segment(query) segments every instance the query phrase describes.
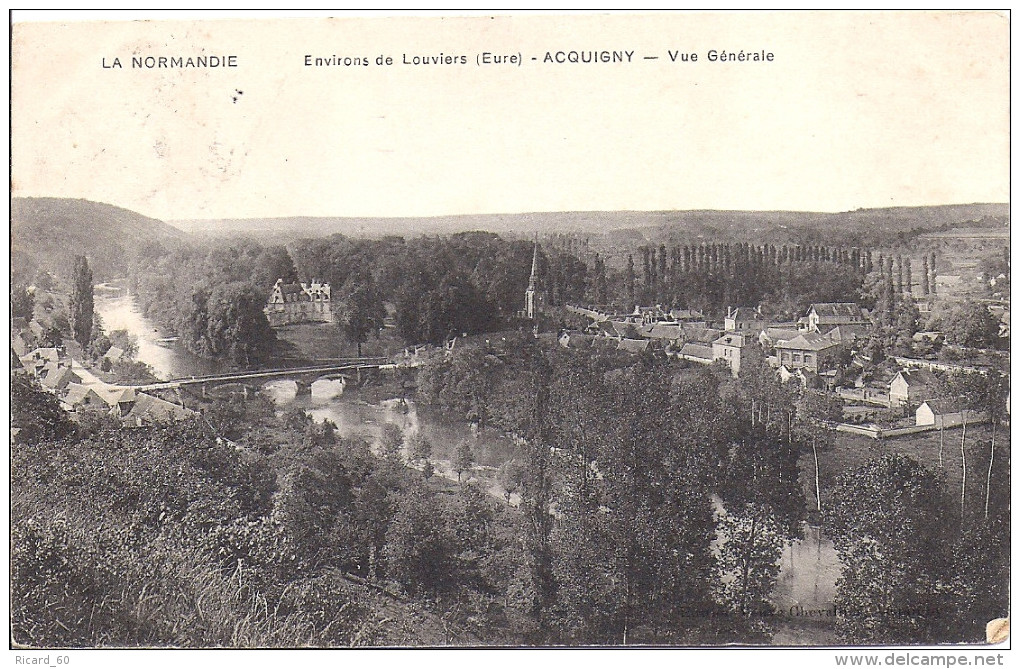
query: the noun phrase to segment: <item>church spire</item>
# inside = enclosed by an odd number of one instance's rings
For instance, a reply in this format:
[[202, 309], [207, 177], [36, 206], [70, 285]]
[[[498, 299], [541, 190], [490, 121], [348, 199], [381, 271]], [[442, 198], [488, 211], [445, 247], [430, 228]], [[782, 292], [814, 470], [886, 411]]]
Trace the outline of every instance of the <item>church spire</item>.
[[534, 244], [532, 267], [527, 290], [525, 296], [525, 303], [524, 316], [528, 319], [535, 320], [537, 284], [538, 258], [538, 237], [536, 232]]
[[534, 291], [536, 288], [538, 256], [538, 245], [537, 232], [535, 236], [533, 255], [533, 259], [528, 289], [530, 291]]

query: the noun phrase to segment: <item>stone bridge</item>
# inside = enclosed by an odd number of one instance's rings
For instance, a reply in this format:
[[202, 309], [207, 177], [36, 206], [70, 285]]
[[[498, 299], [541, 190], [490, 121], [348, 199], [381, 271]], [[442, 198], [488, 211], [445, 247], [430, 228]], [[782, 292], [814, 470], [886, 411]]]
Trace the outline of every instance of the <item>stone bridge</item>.
[[261, 387], [266, 381], [279, 380], [292, 380], [296, 382], [298, 394], [310, 394], [312, 385], [316, 380], [346, 378], [355, 375], [358, 381], [362, 380], [363, 375], [380, 371], [417, 366], [413, 363], [395, 363], [386, 358], [358, 358], [323, 365], [263, 370], [242, 371], [211, 375], [183, 377], [155, 383], [117, 386], [121, 388], [145, 392], [164, 390], [181, 390], [187, 388], [198, 389], [204, 397], [209, 388], [232, 384], [242, 385], [245, 389]]

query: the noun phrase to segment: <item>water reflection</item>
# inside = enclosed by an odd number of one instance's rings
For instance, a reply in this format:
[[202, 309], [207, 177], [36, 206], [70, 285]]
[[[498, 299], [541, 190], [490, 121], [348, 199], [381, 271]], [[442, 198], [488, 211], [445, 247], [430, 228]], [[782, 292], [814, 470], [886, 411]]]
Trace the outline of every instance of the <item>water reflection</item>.
[[779, 577], [772, 599], [780, 619], [772, 642], [776, 645], [832, 645], [837, 642], [834, 632], [835, 621], [833, 604], [841, 568], [833, 543], [822, 533], [820, 528], [804, 524], [804, 538], [784, 547]]
[[831, 609], [835, 594], [835, 585], [840, 573], [840, 566], [833, 543], [817, 527], [805, 526], [805, 537], [786, 547], [782, 559], [779, 579], [773, 600], [776, 606], [784, 610], [797, 606], [812, 610]]
[[311, 395], [298, 395], [296, 382], [280, 380], [267, 383], [262, 389], [282, 408], [301, 408], [318, 421], [328, 419], [337, 425], [339, 436], [347, 438], [363, 438], [373, 442], [379, 439], [384, 424], [389, 423], [397, 425], [406, 435], [421, 433], [432, 445], [433, 458], [437, 460], [452, 460], [457, 447], [461, 442], [467, 442], [472, 450], [475, 464], [484, 467], [497, 468], [513, 455], [513, 445], [510, 439], [489, 431], [477, 432], [467, 425], [445, 419], [420, 409], [412, 400], [390, 399], [375, 405], [344, 395], [345, 384], [341, 381], [321, 380], [311, 384]]

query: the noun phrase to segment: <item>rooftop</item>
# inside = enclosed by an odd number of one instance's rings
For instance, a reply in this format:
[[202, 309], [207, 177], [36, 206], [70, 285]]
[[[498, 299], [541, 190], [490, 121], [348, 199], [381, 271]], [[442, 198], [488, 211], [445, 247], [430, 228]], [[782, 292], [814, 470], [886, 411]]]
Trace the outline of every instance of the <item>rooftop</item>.
[[815, 333], [801, 333], [794, 339], [787, 341], [777, 341], [775, 346], [780, 349], [803, 350], [820, 351], [838, 345], [840, 342], [828, 336]]
[[712, 347], [707, 345], [688, 342], [683, 345], [679, 353], [680, 356], [690, 357], [710, 361], [713, 359], [713, 354]]

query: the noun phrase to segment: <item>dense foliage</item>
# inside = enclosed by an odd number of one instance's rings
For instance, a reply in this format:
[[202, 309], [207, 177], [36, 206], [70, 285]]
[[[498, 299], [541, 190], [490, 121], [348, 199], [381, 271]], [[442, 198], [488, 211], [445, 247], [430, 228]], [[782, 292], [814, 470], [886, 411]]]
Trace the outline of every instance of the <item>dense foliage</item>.
[[[465, 489], [449, 498], [425, 487], [411, 470], [373, 459], [364, 443], [338, 441], [330, 424], [316, 424], [301, 413], [276, 418], [269, 403], [213, 406], [204, 419], [144, 429], [126, 430], [96, 423], [67, 439], [50, 430], [51, 438], [18, 445], [12, 455], [12, 561], [13, 638], [19, 643], [43, 646], [268, 646], [431, 645], [475, 639], [462, 622], [451, 628], [422, 605], [467, 580], [486, 588], [490, 577], [500, 584], [511, 571], [497, 554], [507, 540], [487, 534], [486, 526], [513, 528], [501, 506]], [[396, 581], [421, 599], [410, 600], [379, 585]], [[433, 571], [434, 555], [442, 555], [445, 572]], [[215, 436], [216, 431], [235, 435], [236, 443]], [[486, 567], [478, 565], [479, 545], [485, 550]]]
[[277, 278], [294, 278], [293, 264], [283, 247], [264, 247], [257, 243], [219, 244], [196, 246], [177, 245], [171, 248], [155, 241], [141, 251], [141, 258], [132, 269], [132, 280], [145, 313], [170, 334], [179, 334], [181, 343], [192, 352], [207, 357], [224, 359], [239, 365], [250, 365], [270, 354], [275, 337], [263, 311], [271, 288]]
[[[958, 528], [959, 516], [939, 475], [904, 456], [892, 455], [871, 461], [842, 475], [833, 495], [834, 505], [826, 511], [826, 524], [833, 537], [843, 568], [837, 587], [837, 632], [845, 642], [877, 645], [912, 643], [930, 644], [970, 640], [979, 635], [984, 623], [1009, 611], [1004, 570], [1008, 562], [1008, 539], [995, 532], [1009, 533], [1003, 518], [987, 520], [960, 533]], [[970, 556], [975, 564], [963, 562]], [[985, 588], [983, 597], [975, 594]]]

